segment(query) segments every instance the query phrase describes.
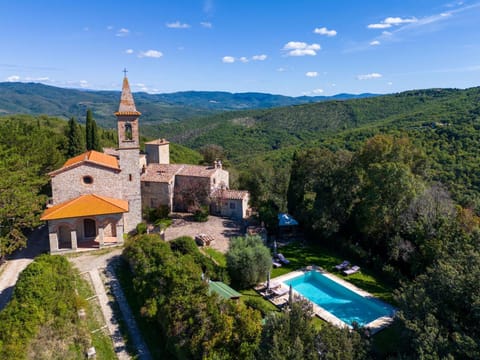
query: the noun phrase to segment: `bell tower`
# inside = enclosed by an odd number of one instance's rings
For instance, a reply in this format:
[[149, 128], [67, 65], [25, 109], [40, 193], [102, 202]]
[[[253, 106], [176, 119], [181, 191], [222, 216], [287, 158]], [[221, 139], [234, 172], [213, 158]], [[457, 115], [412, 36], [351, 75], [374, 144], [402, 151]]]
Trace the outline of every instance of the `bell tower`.
[[137, 224], [142, 221], [141, 195], [140, 175], [141, 175], [139, 140], [139, 117], [141, 113], [137, 111], [126, 74], [127, 70], [124, 70], [124, 77], [120, 102], [118, 110], [115, 114], [117, 118], [118, 143], [119, 165], [121, 170], [119, 177], [123, 199], [128, 201], [129, 207], [129, 211], [124, 216], [124, 231], [128, 233], [134, 230]]
[[117, 123], [118, 141], [119, 149], [132, 148], [139, 148], [139, 130], [138, 119], [141, 113], [137, 111], [126, 74], [127, 70], [124, 70], [125, 75], [123, 81], [122, 92], [118, 111], [115, 114], [117, 118]]

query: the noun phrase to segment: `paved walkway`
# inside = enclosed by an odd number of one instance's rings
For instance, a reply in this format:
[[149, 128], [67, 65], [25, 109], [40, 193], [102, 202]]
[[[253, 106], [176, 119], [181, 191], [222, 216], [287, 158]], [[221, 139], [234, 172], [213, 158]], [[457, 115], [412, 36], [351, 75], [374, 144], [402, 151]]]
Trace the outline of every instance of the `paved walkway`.
[[[125, 344], [121, 335], [120, 330], [112, 309], [113, 304], [107, 295], [107, 290], [111, 290], [120, 309], [132, 342], [136, 350], [136, 358], [142, 360], [150, 360], [151, 356], [138, 328], [134, 317], [127, 302], [113, 270], [114, 263], [119, 259], [122, 249], [118, 248], [112, 250], [107, 253], [100, 254], [94, 251], [88, 254], [80, 255], [68, 259], [82, 272], [88, 272], [92, 281], [94, 291], [98, 298], [103, 315], [114, 345], [115, 352], [120, 360], [126, 359], [130, 359], [125, 347]], [[106, 276], [103, 280], [101, 275]]]
[[137, 359], [144, 360], [148, 360], [152, 359], [151, 355], [138, 327], [132, 312], [121, 287], [115, 275], [114, 267], [116, 266], [117, 259], [113, 259], [108, 266], [106, 270], [107, 281], [112, 292], [113, 293], [121, 312], [125, 323], [130, 335], [130, 338], [136, 350]]

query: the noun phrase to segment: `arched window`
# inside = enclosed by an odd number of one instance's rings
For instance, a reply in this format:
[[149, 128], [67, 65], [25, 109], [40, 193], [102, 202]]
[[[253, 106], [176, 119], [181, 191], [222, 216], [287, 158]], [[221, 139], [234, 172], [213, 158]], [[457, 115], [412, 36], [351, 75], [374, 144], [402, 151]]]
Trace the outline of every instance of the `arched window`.
[[125, 130], [124, 134], [125, 140], [131, 140], [133, 139], [132, 134], [132, 125], [128, 122], [126, 122], [124, 131]]

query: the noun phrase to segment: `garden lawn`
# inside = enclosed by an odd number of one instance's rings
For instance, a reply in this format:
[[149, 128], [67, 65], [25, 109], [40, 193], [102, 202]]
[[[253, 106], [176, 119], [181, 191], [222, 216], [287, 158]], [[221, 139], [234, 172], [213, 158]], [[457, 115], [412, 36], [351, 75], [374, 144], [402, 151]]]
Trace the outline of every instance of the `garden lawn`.
[[207, 257], [208, 257], [218, 264], [218, 265], [222, 267], [226, 267], [226, 258], [225, 254], [224, 254], [219, 251], [209, 247], [205, 247], [207, 248], [199, 248], [201, 251], [205, 253]]
[[335, 270], [334, 266], [345, 260], [350, 260], [344, 258], [330, 250], [318, 246], [310, 245], [303, 246], [298, 243], [293, 243], [286, 246], [279, 248], [278, 252], [283, 254], [290, 262], [290, 263], [279, 268], [273, 268], [271, 276], [273, 278], [304, 267], [310, 265], [316, 265], [355, 285], [356, 286], [389, 303], [393, 303], [393, 288], [385, 283], [381, 281], [368, 270], [363, 268], [358, 273], [346, 276], [341, 272]]

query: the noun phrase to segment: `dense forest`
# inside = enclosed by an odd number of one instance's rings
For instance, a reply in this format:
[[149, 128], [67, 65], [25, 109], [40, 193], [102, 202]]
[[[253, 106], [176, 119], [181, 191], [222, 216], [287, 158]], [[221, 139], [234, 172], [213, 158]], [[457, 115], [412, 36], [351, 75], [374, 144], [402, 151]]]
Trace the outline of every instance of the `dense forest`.
[[[480, 87], [464, 90], [442, 89], [412, 91], [389, 96], [301, 105], [266, 110], [233, 112], [166, 125], [142, 127], [144, 134], [160, 135], [194, 149], [172, 144], [172, 161], [197, 163], [204, 158], [222, 157], [230, 167], [234, 185], [251, 191], [252, 204], [272, 235], [276, 234], [276, 213], [287, 210], [299, 220], [307, 242], [339, 253], [373, 272], [395, 288], [393, 300], [399, 311], [394, 327], [396, 347], [384, 356], [405, 359], [480, 359], [480, 294], [478, 283], [480, 276], [480, 179], [478, 150], [480, 121]], [[175, 358], [194, 358], [202, 354], [209, 358], [228, 358], [241, 353], [244, 358], [315, 358], [322, 350], [326, 358], [367, 358], [374, 356], [361, 332], [344, 333], [326, 326], [319, 331], [307, 319], [310, 310], [303, 305], [271, 318], [267, 316], [263, 328], [255, 306], [227, 303], [210, 294], [198, 274], [204, 272], [212, 279], [237, 280], [201, 254], [185, 239], [169, 244], [148, 236], [141, 236], [127, 245], [125, 252], [144, 316], [167, 340], [159, 351]], [[3, 257], [23, 245], [28, 229], [38, 225], [38, 216], [49, 193], [47, 173], [60, 166], [67, 157], [86, 148], [87, 144], [72, 140], [88, 135], [83, 125], [44, 116], [33, 117], [17, 115], [0, 118], [0, 147], [3, 173], [0, 196], [1, 251]], [[113, 146], [116, 141], [114, 132], [98, 127], [99, 146]], [[290, 354], [284, 343], [302, 351]], [[296, 333], [299, 326], [306, 330], [301, 334]], [[334, 353], [340, 346], [345, 352]]]

